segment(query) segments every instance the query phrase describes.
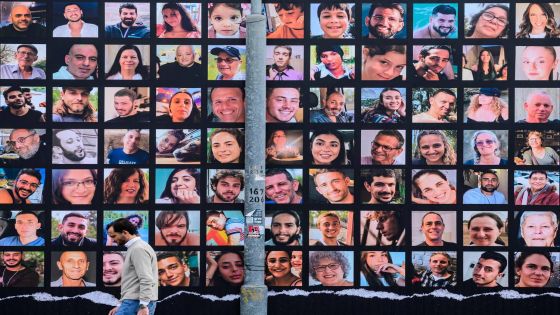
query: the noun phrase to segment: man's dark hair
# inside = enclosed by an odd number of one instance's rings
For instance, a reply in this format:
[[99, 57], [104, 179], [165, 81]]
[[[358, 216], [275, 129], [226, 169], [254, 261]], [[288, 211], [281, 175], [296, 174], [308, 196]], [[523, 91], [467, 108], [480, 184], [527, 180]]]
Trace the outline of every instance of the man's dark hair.
[[21, 215], [28, 214], [30, 214], [34, 216], [39, 220], [39, 218], [37, 214], [33, 211], [29, 210], [24, 210], [19, 212], [18, 212], [15, 217], [16, 218]]
[[446, 45], [430, 45], [428, 46], [424, 46], [420, 52], [420, 56], [424, 58], [428, 56], [429, 55], [429, 51], [432, 50], [436, 49], [447, 50], [451, 59], [452, 55], [452, 52], [450, 47]]
[[207, 210], [206, 216], [207, 218], [211, 216], [216, 216], [220, 217], [218, 216], [223, 215], [225, 216], [224, 212], [220, 210], [209, 210], [208, 212]]
[[489, 169], [485, 170], [483, 170], [480, 175], [480, 179], [481, 178], [486, 174], [491, 174], [495, 176], [497, 178], [499, 178], [497, 173], [493, 170]]
[[317, 16], [320, 17], [322, 11], [327, 10], [332, 10], [337, 9], [345, 11], [347, 15], [348, 19], [350, 19], [351, 18], [350, 9], [349, 5], [345, 3], [325, 2], [321, 2], [323, 3], [320, 3], [317, 9]]
[[457, 97], [454, 91], [450, 89], [446, 88], [441, 88], [437, 90], [429, 97], [435, 97], [436, 95], [440, 93], [444, 93], [452, 96], [456, 98]]
[[547, 179], [548, 177], [547, 172], [543, 170], [535, 170], [530, 173], [529, 178], [530, 178], [535, 174], [541, 174], [545, 176]]
[[[400, 131], [391, 129], [386, 129], [388, 130], [381, 130], [377, 133], [376, 137], [381, 136], [386, 136], [395, 137], [398, 141], [398, 149], [402, 148], [405, 142], [404, 138]], [[387, 177], [389, 176], [384, 176]]]
[[130, 98], [132, 103], [133, 102], [135, 101], [137, 96], [135, 92], [131, 89], [123, 88], [125, 89], [118, 90], [114, 95], [114, 97], [119, 97], [126, 96]]
[[480, 257], [480, 258], [485, 259], [491, 259], [496, 261], [500, 263], [500, 265], [499, 272], [502, 273], [505, 269], [507, 266], [507, 259], [502, 254], [492, 251], [485, 251]]
[[82, 10], [82, 7], [80, 6], [81, 5], [75, 2], [69, 2], [71, 3], [67, 3], [63, 6], [63, 10], [65, 10], [68, 6], [73, 5], [78, 6], [79, 9]]
[[21, 88], [21, 92], [24, 93], [31, 92], [31, 89], [29, 88]]
[[430, 212], [425, 213], [422, 218], [421, 221], [421, 226], [425, 225], [424, 224], [424, 220], [428, 215], [433, 214], [438, 215], [441, 220], [442, 224], [445, 224], [442, 217], [439, 213], [432, 211], [428, 211]]
[[269, 177], [280, 174], [284, 174], [289, 181], [293, 181], [294, 180], [293, 177], [289, 171], [285, 169], [281, 168], [278, 168], [274, 169], [267, 169], [265, 175], [265, 177]]
[[439, 5], [433, 8], [432, 12], [432, 16], [434, 16], [438, 14], [439, 13], [445, 15], [451, 15], [449, 14], [457, 15], [456, 9], [455, 8], [451, 6], [446, 4], [441, 4], [443, 5]]
[[22, 93], [23, 93], [22, 88], [19, 86], [11, 86], [3, 92], [3, 95], [6, 101], [8, 98], [8, 94], [14, 91], [18, 91]]
[[186, 221], [187, 229], [188, 230], [190, 222], [187, 211], [176, 210], [172, 210], [170, 211], [160, 211], [160, 212], [156, 218], [155, 223], [156, 227], [161, 231], [165, 226], [170, 225], [175, 223], [181, 219], [181, 217], [185, 217]]
[[402, 20], [405, 14], [405, 11], [401, 4], [397, 3], [372, 3], [371, 5], [367, 16], [371, 18], [376, 8], [384, 8], [391, 9], [395, 10], [399, 12]]
[[364, 179], [368, 184], [372, 183], [373, 181], [373, 177], [389, 177], [393, 178], [397, 181], [397, 176], [395, 171], [392, 169], [371, 169], [365, 174]]
[[16, 180], [18, 180], [20, 176], [24, 174], [27, 175], [37, 178], [39, 182], [41, 182], [42, 176], [40, 172], [34, 169], [28, 168], [24, 168], [19, 171], [16, 177]]
[[124, 231], [126, 231], [132, 235], [138, 235], [138, 232], [136, 226], [127, 219], [125, 218], [120, 218], [108, 224], [107, 223], [106, 230], [108, 230], [112, 227], [114, 231], [114, 232], [121, 233]]
[[77, 217], [83, 219], [88, 219], [83, 214], [75, 212], [71, 212], [65, 215], [64, 216], [61, 223], [64, 224], [68, 218], [73, 217]]
[[28, 44], [21, 44], [17, 46], [16, 51], [19, 51], [20, 48], [27, 48], [31, 49], [34, 53], [36, 55], [38, 54], [38, 50], [34, 45]]
[[274, 4], [276, 12], [283, 10], [287, 11], [292, 10], [296, 8], [301, 8], [299, 9], [303, 12], [301, 13], [305, 12], [305, 6], [301, 3], [281, 2]]
[[181, 258], [179, 253], [175, 252], [161, 252], [156, 255], [158, 263], [161, 260], [173, 257], [175, 257], [179, 262], [184, 263]]
[[295, 218], [297, 228], [298, 227], [300, 227], [300, 218], [298, 213], [292, 210], [280, 210], [276, 212], [272, 215], [271, 222], [274, 222], [274, 218], [279, 215], [282, 214], [286, 214], [290, 215]]
[[122, 4], [119, 8], [119, 15], [120, 13], [121, 15], [122, 9], [131, 9], [135, 10], [136, 14], [137, 12], [137, 8], [134, 4], [130, 3], [126, 3]]

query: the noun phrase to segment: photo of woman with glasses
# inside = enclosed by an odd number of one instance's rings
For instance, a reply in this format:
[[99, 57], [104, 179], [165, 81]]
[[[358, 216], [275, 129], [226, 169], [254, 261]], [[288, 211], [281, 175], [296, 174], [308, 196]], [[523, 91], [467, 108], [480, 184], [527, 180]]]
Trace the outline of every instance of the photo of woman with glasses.
[[94, 169], [54, 169], [52, 175], [52, 203], [58, 205], [91, 205], [96, 192], [97, 176], [97, 171]]
[[508, 4], [492, 4], [488, 5], [478, 12], [474, 14], [468, 19], [468, 14], [484, 4], [474, 3], [465, 4], [465, 15], [470, 22], [466, 23], [465, 38], [472, 39], [484, 39], [503, 38], [507, 37], [508, 27], [509, 22], [508, 19], [509, 9]]
[[[475, 131], [471, 138], [470, 147], [473, 148], [474, 158], [464, 161], [464, 165], [498, 165], [503, 166], [507, 165], [507, 159], [501, 158], [501, 143], [495, 132], [488, 130]], [[468, 150], [464, 150], [464, 157], [467, 157], [469, 153]], [[468, 135], [464, 138], [467, 139]]]
[[346, 252], [334, 251], [315, 251], [309, 253], [309, 271], [311, 279], [309, 279], [321, 283], [312, 287], [331, 287], [329, 286], [341, 287], [354, 286], [353, 282], [348, 280], [347, 278], [352, 276], [353, 269], [352, 266], [351, 255], [348, 259]]
[[302, 286], [302, 280], [291, 272], [291, 252], [287, 251], [267, 251], [265, 259], [265, 284], [270, 287], [281, 286], [285, 287]]
[[514, 161], [516, 165], [560, 165], [560, 157], [553, 147], [547, 147], [543, 146], [543, 133], [539, 131], [529, 131], [527, 137], [526, 147], [522, 148], [520, 152], [521, 157], [515, 157]]

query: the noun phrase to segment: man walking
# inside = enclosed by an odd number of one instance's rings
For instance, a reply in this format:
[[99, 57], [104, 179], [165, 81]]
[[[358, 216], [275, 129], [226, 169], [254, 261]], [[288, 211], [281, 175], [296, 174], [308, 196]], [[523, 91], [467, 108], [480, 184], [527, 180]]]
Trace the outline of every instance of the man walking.
[[122, 269], [121, 286], [121, 297], [119, 305], [110, 311], [108, 315], [152, 315], [155, 313], [156, 303], [158, 296], [158, 275], [156, 254], [149, 244], [142, 240], [139, 236], [137, 229], [130, 221], [125, 218], [121, 218], [107, 225], [107, 232], [109, 237], [120, 246], [127, 246], [127, 251]]

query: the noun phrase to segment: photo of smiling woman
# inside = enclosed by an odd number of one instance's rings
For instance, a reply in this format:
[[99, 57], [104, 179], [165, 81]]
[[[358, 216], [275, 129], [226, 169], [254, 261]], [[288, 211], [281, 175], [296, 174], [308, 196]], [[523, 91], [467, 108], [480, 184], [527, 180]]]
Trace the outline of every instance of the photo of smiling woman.
[[402, 88], [362, 88], [361, 93], [361, 114], [363, 123], [401, 123], [406, 121], [406, 89]]
[[469, 3], [465, 5], [465, 38], [470, 39], [484, 39], [507, 38], [509, 25], [508, 17], [509, 11], [509, 4], [505, 3], [495, 3], [486, 5], [483, 3]]
[[243, 128], [210, 128], [208, 131], [208, 139], [207, 144], [209, 147], [207, 151], [208, 153], [208, 163], [244, 163], [244, 141], [245, 141]]
[[106, 75], [107, 80], [149, 80], [149, 62], [148, 65], [144, 65], [144, 61], [142, 55], [141, 50], [144, 51], [145, 60], [149, 61], [149, 46], [147, 45], [139, 45], [137, 46], [128, 44], [120, 47], [117, 52], [113, 63], [109, 67], [108, 63], [117, 46], [113, 45], [107, 45], [105, 55], [107, 56], [106, 65], [106, 69], [110, 68]]
[[400, 81], [405, 80], [406, 78], [406, 71], [405, 71], [407, 63], [406, 58], [406, 45], [394, 45], [378, 46], [364, 45], [362, 51], [362, 80]]
[[232, 288], [241, 286], [244, 281], [245, 274], [243, 253], [238, 251], [224, 251], [218, 252], [212, 251], [206, 253], [206, 286]]
[[418, 204], [456, 204], [456, 170], [446, 170], [424, 169], [422, 170], [413, 170], [412, 185], [412, 202]]
[[508, 164], [507, 156], [508, 152], [507, 146], [508, 140], [508, 130], [464, 130], [463, 155], [464, 165], [497, 165], [504, 166]]
[[463, 244], [466, 246], [508, 246], [508, 237], [507, 228], [504, 222], [507, 222], [508, 216], [507, 211], [494, 211], [490, 212], [468, 211], [464, 211], [463, 216]]
[[147, 204], [149, 197], [149, 188], [147, 176], [148, 170], [146, 169], [132, 168], [117, 168], [113, 169], [105, 169], [104, 192], [104, 204]]
[[[177, 168], [175, 169], [156, 169], [156, 196], [161, 189], [162, 191], [157, 200], [156, 198], [156, 204], [200, 204], [200, 187], [200, 170], [192, 168]], [[168, 175], [164, 187], [163, 185], [165, 176], [168, 172]]]
[[[560, 8], [558, 2], [554, 3], [516, 3], [516, 23], [520, 31], [516, 34], [516, 38], [558, 38], [560, 35], [560, 29], [558, 28], [553, 7], [558, 10]], [[523, 11], [522, 15], [519, 14]]]
[[97, 175], [97, 170], [93, 169], [54, 169], [52, 175], [52, 203], [58, 205], [91, 205], [96, 193]]
[[353, 140], [353, 130], [314, 130], [311, 135], [310, 142], [310, 148], [312, 160], [312, 164], [317, 165], [349, 165], [351, 161], [347, 158], [352, 156]]
[[265, 282], [267, 286], [272, 287], [281, 286], [283, 287], [302, 286], [302, 280], [291, 272], [291, 251], [267, 251], [265, 259], [266, 266], [265, 269]]
[[412, 135], [413, 139], [416, 138], [416, 142], [413, 145], [412, 165], [457, 165], [456, 144], [457, 139], [455, 130], [413, 130]]
[[[405, 287], [405, 252], [373, 251], [364, 251], [361, 253], [360, 264], [360, 285], [372, 288], [393, 287]], [[392, 260], [401, 261], [401, 266], [394, 264]]]
[[551, 256], [551, 253], [543, 251], [533, 251], [529, 252], [522, 252], [516, 253], [515, 264], [515, 288], [527, 288], [546, 287], [549, 283], [552, 277], [553, 273], [557, 276], [557, 272], [554, 272], [555, 266]]
[[[197, 3], [187, 3], [184, 5], [182, 3], [170, 2], [163, 4], [158, 2], [157, 7], [158, 11], [161, 11], [161, 16], [158, 16], [156, 25], [157, 27], [156, 35], [160, 38], [200, 38], [201, 36], [198, 25], [201, 21], [196, 21], [192, 18], [191, 13], [201, 12], [201, 5]], [[184, 6], [189, 6], [188, 9]]]
[[309, 266], [310, 282], [309, 284], [315, 288], [326, 287], [346, 287], [353, 286], [353, 252], [347, 251], [313, 251], [309, 253]]

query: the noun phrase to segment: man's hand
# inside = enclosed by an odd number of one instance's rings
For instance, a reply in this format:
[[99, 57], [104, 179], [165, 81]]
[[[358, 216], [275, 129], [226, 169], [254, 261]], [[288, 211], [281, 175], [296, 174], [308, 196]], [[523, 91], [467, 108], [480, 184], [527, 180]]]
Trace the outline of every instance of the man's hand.
[[115, 307], [109, 311], [111, 312], [108, 313], [108, 315], [112, 315], [116, 314], [117, 311], [119, 307], [117, 307], [119, 306]]
[[149, 311], [148, 307], [144, 307], [146, 308], [140, 308], [137, 313], [137, 315], [149, 315]]
[[433, 71], [429, 69], [428, 69], [424, 75], [423, 76], [424, 79], [430, 81], [438, 81], [439, 79], [438, 75]]

